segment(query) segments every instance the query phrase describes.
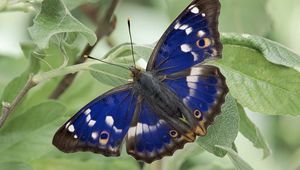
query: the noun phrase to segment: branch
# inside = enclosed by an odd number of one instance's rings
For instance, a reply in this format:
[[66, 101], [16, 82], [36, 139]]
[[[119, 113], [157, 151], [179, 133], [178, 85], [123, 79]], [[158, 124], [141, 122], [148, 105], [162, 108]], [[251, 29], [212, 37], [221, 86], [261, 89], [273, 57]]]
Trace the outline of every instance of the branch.
[[[92, 51], [98, 42], [105, 36], [106, 36], [110, 35], [113, 30], [114, 30], [116, 22], [116, 18], [113, 15], [118, 3], [119, 3], [119, 0], [113, 0], [105, 15], [100, 21], [97, 25], [98, 25], [96, 32], [97, 40], [97, 41], [93, 46], [87, 45], [81, 55], [81, 57], [74, 63], [77, 64], [84, 63], [86, 60], [85, 55], [89, 55]], [[57, 99], [70, 87], [74, 80], [77, 74], [78, 73], [73, 73], [75, 74], [70, 74], [65, 76], [59, 83], [55, 89], [48, 98], [52, 99]]]
[[2, 112], [3, 112], [0, 118], [0, 128], [1, 128], [6, 120], [10, 114], [20, 102], [28, 92], [30, 89], [37, 85], [33, 80], [33, 76], [31, 75], [29, 75], [29, 77], [25, 85], [18, 95], [15, 98], [11, 104], [6, 102], [3, 102], [2, 105], [3, 105]]

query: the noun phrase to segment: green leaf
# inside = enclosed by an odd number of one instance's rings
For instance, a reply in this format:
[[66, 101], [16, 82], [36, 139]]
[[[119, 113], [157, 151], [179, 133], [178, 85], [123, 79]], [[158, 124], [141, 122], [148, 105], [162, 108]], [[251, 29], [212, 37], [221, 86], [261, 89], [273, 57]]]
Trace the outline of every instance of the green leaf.
[[281, 115], [300, 115], [300, 74], [296, 70], [282, 66], [273, 64], [267, 61], [262, 54], [255, 50], [234, 45], [224, 44], [223, 59], [216, 61], [216, 65], [220, 68], [225, 77], [230, 90], [231, 95], [244, 107], [246, 107], [253, 111], [266, 114]]
[[1, 96], [6, 85], [16, 77], [18, 76], [26, 69], [27, 65], [27, 60], [23, 58], [21, 59], [17, 59], [1, 56], [0, 57], [0, 94]]
[[29, 59], [30, 63], [29, 62], [29, 66], [26, 71], [30, 74], [31, 73], [37, 73], [40, 69], [40, 61], [43, 57], [44, 59], [44, 55], [38, 55], [42, 52], [35, 52], [39, 50], [37, 50], [37, 46], [35, 44], [26, 42], [27, 43], [21, 43], [20, 45], [24, 55], [25, 55], [25, 57]]
[[63, 0], [63, 1], [66, 5], [68, 8], [69, 9], [71, 10], [80, 6], [81, 5], [88, 3], [95, 3], [101, 0], [75, 0], [77, 1], [71, 0]]
[[225, 104], [222, 107], [222, 113], [218, 116], [215, 118], [215, 122], [211, 125], [209, 126], [208, 131], [206, 136], [200, 137], [197, 139], [197, 143], [203, 148], [209, 152], [214, 154], [217, 156], [222, 157], [226, 155], [225, 151], [219, 148], [215, 147], [215, 145], [220, 145], [228, 147], [232, 147], [232, 144], [235, 140], [237, 136], [239, 127], [239, 116], [237, 104], [234, 98], [233, 98], [229, 95], [227, 95]]
[[252, 35], [242, 34], [237, 34], [231, 33], [233, 34], [222, 34], [222, 37], [221, 37], [223, 45], [233, 45], [241, 47], [245, 47], [253, 49], [258, 51], [269, 61], [276, 64], [287, 66], [287, 67], [300, 68], [300, 56], [295, 53], [289, 49], [278, 43], [267, 39], [262, 37]]
[[[111, 86], [115, 86], [124, 84], [128, 83], [128, 80], [131, 79], [130, 75], [130, 71], [119, 67], [107, 64], [104, 64], [100, 62], [99, 64], [95, 64], [90, 66], [91, 70], [91, 75], [100, 82]], [[129, 43], [128, 43], [120, 45], [114, 48], [106, 55], [103, 58], [108, 62], [121, 65], [128, 67], [133, 65], [133, 61], [132, 56], [131, 47]], [[147, 61], [152, 51], [153, 47], [150, 45], [134, 45], [134, 51], [136, 63], [138, 67], [145, 68], [147, 63], [146, 61]]]
[[258, 148], [263, 149], [263, 157], [265, 158], [269, 156], [270, 156], [271, 152], [267, 144], [260, 131], [255, 125], [248, 117], [244, 110], [244, 109], [239, 103], [238, 106], [240, 117], [240, 131], [248, 140], [252, 142], [255, 147]]
[[[133, 65], [132, 52], [130, 43], [124, 43], [114, 48], [109, 52], [102, 58], [106, 59], [111, 62], [118, 62], [126, 64], [130, 64]], [[151, 45], [133, 45], [134, 52], [135, 56], [135, 60], [137, 61], [141, 58], [147, 61], [149, 59], [154, 47], [152, 43]]]
[[28, 80], [29, 76], [27, 73], [23, 73], [22, 75], [14, 79], [7, 84], [3, 92], [2, 96], [1, 101], [8, 102], [12, 102], [17, 95], [25, 85]]
[[[34, 169], [41, 170], [80, 170], [84, 169], [95, 170], [116, 170], [114, 169], [121, 170], [129, 170], [127, 169], [134, 170], [138, 170], [138, 164], [133, 161], [132, 159], [128, 160], [123, 160], [119, 158], [114, 158], [110, 157], [112, 158], [95, 159], [81, 160], [75, 160], [64, 158], [43, 158], [32, 162], [32, 167], [33, 165]], [[98, 157], [102, 157], [100, 156], [98, 155]]]
[[130, 78], [130, 72], [127, 70], [114, 66], [106, 64], [94, 64], [96, 65], [91, 65], [90, 68], [94, 71], [91, 71], [91, 75], [97, 80], [102, 83], [105, 84], [112, 86], [116, 86], [128, 83], [128, 81]]
[[44, 0], [42, 3], [42, 8], [40, 12], [34, 20], [34, 25], [29, 28], [29, 32], [32, 38], [37, 45], [41, 48], [45, 48], [48, 44], [51, 37], [55, 35], [60, 33], [64, 33], [77, 32], [85, 36], [91, 46], [95, 43], [97, 39], [95, 33], [90, 29], [85, 26], [72, 16], [70, 12], [65, 5], [61, 0]]
[[0, 163], [0, 169], [3, 170], [32, 170], [32, 167], [31, 169], [30, 165], [27, 164], [22, 162], [3, 162], [5, 163]]
[[167, 170], [180, 170], [184, 162], [190, 157], [192, 157], [203, 152], [203, 149], [198, 145], [194, 143], [190, 144], [188, 144], [188, 145], [184, 147], [184, 149], [177, 151], [172, 156], [164, 158], [163, 161], [162, 169]]
[[65, 107], [61, 104], [53, 101], [42, 103], [29, 109], [25, 112], [14, 117], [6, 122], [6, 126], [3, 127], [0, 131], [0, 160], [3, 161], [31, 160], [47, 152], [52, 148], [48, 147], [51, 146], [51, 139], [55, 129], [59, 126], [56, 124], [61, 118], [65, 111]]
[[253, 0], [249, 1], [245, 0], [227, 0], [225, 1], [221, 1], [221, 12], [219, 20], [220, 24], [220, 29], [223, 32], [231, 32], [246, 33], [260, 35], [264, 35], [270, 31], [271, 27], [272, 21], [266, 10], [267, 0]]
[[216, 145], [216, 147], [221, 149], [227, 152], [227, 154], [230, 159], [236, 168], [238, 170], [253, 170], [253, 168], [238, 155], [235, 151], [228, 147]]

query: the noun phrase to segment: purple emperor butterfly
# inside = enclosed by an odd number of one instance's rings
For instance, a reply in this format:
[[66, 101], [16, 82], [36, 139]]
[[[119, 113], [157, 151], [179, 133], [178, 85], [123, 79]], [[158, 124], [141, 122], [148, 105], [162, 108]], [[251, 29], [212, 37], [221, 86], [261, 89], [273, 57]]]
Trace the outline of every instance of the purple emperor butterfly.
[[125, 141], [128, 154], [139, 160], [149, 163], [168, 155], [172, 155], [175, 151], [182, 148], [186, 143], [195, 141], [196, 136], [206, 135], [208, 126], [213, 122], [216, 115], [220, 113], [221, 106], [228, 91], [224, 78], [217, 67], [203, 64], [208, 60], [221, 58], [222, 48], [219, 37], [218, 26], [218, 18], [220, 11], [220, 5], [219, 0], [193, 0], [189, 6], [179, 15], [162, 36], [153, 51], [145, 71], [132, 67], [131, 68], [133, 82], [115, 88], [98, 97], [86, 105], [60, 128], [54, 136], [53, 143], [58, 149], [64, 152], [89, 151], [107, 156], [119, 156], [121, 146]]

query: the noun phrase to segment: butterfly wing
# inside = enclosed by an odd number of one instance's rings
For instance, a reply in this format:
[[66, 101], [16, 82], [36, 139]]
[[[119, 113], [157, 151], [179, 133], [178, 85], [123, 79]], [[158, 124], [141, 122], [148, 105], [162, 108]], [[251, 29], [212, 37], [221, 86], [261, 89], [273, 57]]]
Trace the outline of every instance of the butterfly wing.
[[194, 134], [188, 126], [182, 121], [178, 119], [172, 119], [177, 122], [176, 126], [165, 119], [157, 115], [152, 106], [145, 101], [142, 101], [137, 104], [136, 117], [133, 123], [128, 132], [126, 139], [126, 146], [128, 154], [132, 155], [135, 159], [144, 161], [150, 163], [156, 160], [168, 155], [172, 155], [177, 149], [183, 148], [184, 144], [188, 142], [193, 142], [195, 138]]
[[85, 106], [61, 127], [56, 133], [53, 139], [53, 144], [59, 149], [64, 152], [89, 151], [102, 154], [106, 156], [116, 156], [120, 155], [120, 148], [124, 138], [130, 126], [131, 120], [132, 120], [136, 102], [136, 98], [133, 93], [131, 83], [114, 89], [100, 96]]
[[219, 39], [219, 33], [217, 28], [218, 24], [218, 18], [220, 11], [220, 5], [219, 0], [194, 0], [174, 21], [163, 35], [156, 46], [151, 56], [147, 66], [147, 71], [154, 71], [156, 74], [161, 75], [168, 74], [181, 71], [202, 62], [207, 59], [217, 58], [221, 57], [222, 49], [222, 45]]
[[[166, 77], [162, 82], [172, 89], [184, 104], [190, 108], [192, 115], [193, 113], [192, 119], [188, 120], [190, 124], [194, 126], [194, 132], [198, 135], [205, 135], [208, 126], [213, 122], [214, 118], [221, 110], [221, 106], [225, 100], [225, 96], [228, 92], [228, 88], [226, 84], [225, 79], [218, 68], [214, 66], [206, 65], [201, 65], [199, 64], [183, 71], [164, 76]], [[185, 117], [190, 117], [190, 115], [185, 115]]]

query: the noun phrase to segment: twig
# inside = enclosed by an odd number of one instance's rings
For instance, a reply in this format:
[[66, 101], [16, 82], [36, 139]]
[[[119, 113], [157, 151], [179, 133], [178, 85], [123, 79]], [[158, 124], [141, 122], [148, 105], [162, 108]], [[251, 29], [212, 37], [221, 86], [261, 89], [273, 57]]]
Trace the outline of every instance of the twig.
[[3, 111], [1, 116], [0, 119], [0, 129], [3, 126], [6, 120], [10, 114], [20, 102], [28, 92], [28, 91], [36, 85], [36, 83], [32, 80], [33, 76], [34, 75], [29, 75], [29, 77], [25, 85], [18, 95], [15, 98], [12, 102], [11, 104], [6, 102], [4, 102], [2, 103], [3, 107], [2, 111]]
[[[110, 33], [114, 30], [116, 22], [116, 19], [113, 15], [118, 3], [119, 3], [119, 0], [113, 0], [110, 6], [105, 15], [100, 21], [97, 28], [96, 33], [97, 37], [97, 41], [93, 46], [87, 45], [81, 55], [81, 57], [74, 63], [77, 64], [84, 63], [86, 60], [85, 55], [89, 55], [92, 51], [98, 42], [105, 36], [110, 35]], [[70, 86], [74, 80], [77, 74], [78, 73], [73, 73], [75, 74], [70, 74], [65, 76], [59, 83], [55, 89], [48, 98], [52, 99], [58, 99]]]

